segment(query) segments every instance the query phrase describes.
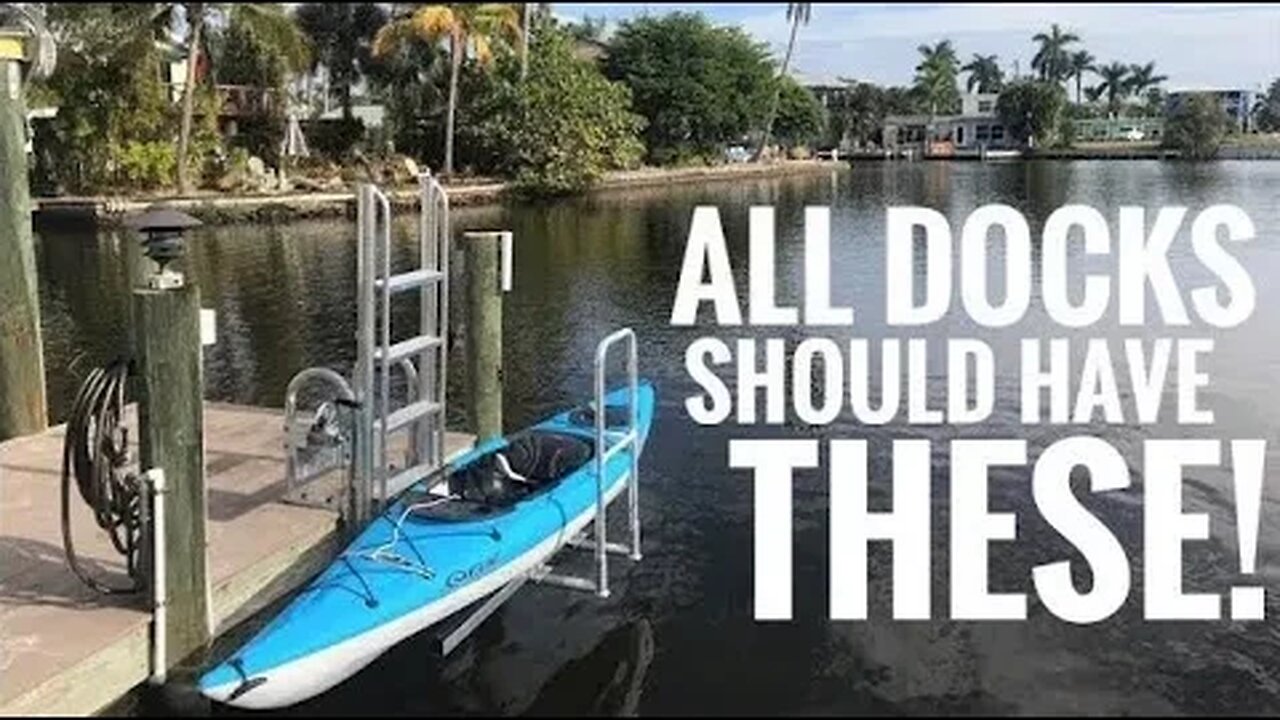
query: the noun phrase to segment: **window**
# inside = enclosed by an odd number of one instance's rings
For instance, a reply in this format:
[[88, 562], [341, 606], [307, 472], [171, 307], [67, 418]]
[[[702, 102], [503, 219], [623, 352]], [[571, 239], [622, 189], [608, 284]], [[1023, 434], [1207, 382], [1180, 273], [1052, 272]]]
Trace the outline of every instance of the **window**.
[[994, 125], [991, 129], [991, 139], [994, 141], [1000, 141], [1004, 139], [1005, 132], [1002, 125]]
[[991, 131], [991, 127], [987, 125], [976, 125], [976, 140], [980, 142], [983, 141], [992, 139]]
[[963, 145], [965, 141], [964, 139], [965, 135], [964, 131], [966, 127], [962, 126], [958, 126], [956, 129], [956, 144]]
[[978, 105], [978, 111], [981, 113], [990, 113], [993, 109], [993, 102], [990, 100], [979, 100]]

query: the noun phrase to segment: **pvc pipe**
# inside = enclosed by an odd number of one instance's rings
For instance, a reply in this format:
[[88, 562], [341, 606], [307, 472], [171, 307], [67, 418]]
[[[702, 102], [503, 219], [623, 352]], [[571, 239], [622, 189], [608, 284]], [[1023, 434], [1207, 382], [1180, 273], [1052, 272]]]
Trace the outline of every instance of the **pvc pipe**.
[[153, 607], [152, 670], [150, 680], [152, 684], [160, 685], [165, 682], [167, 670], [167, 602], [165, 536], [166, 530], [164, 497], [167, 493], [167, 486], [163, 468], [154, 468], [146, 473], [144, 482], [149, 486], [152, 505]]

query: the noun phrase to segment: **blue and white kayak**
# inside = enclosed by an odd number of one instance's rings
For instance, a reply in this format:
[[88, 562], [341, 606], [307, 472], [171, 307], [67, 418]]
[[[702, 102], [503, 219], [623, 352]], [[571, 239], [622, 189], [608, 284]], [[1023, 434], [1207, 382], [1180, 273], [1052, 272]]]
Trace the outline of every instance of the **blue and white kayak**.
[[[410, 488], [368, 525], [334, 562], [294, 598], [285, 609], [233, 655], [207, 672], [200, 680], [200, 690], [211, 699], [243, 708], [264, 709], [291, 705], [328, 690], [359, 671], [397, 643], [445, 619], [509, 583], [536, 570], [592, 521], [596, 513], [597, 485], [594, 457], [595, 410], [586, 404], [554, 416], [522, 432], [484, 444], [452, 463], [447, 480], [428, 490], [422, 482]], [[605, 465], [605, 493], [610, 501], [624, 490], [631, 465], [631, 449], [615, 453]], [[612, 436], [626, 430], [628, 391], [622, 388], [606, 395], [605, 416]], [[641, 451], [656, 408], [652, 385], [641, 382], [637, 409], [639, 445]]]

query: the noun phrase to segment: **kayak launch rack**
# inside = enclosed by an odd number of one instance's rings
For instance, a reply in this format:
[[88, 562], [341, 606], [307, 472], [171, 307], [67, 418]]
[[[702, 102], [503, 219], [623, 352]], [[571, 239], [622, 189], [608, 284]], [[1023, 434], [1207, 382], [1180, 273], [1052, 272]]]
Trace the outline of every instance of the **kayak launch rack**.
[[[419, 176], [418, 267], [398, 274], [392, 272], [392, 216], [390, 200], [377, 186], [365, 183], [357, 188], [357, 266], [356, 270], [357, 356], [350, 383], [340, 374], [328, 368], [308, 368], [295, 375], [286, 394], [285, 419], [287, 466], [287, 502], [339, 509], [351, 527], [361, 527], [403, 490], [432, 474], [443, 476], [445, 439], [449, 274], [449, 211], [447, 194], [429, 172]], [[393, 341], [391, 322], [393, 297], [419, 290], [419, 334]], [[330, 398], [311, 411], [299, 410], [301, 388], [319, 381], [329, 386]], [[405, 376], [405, 401], [396, 408], [391, 402], [392, 374], [397, 370]], [[391, 448], [394, 435], [403, 430], [409, 435], [403, 462], [393, 462]], [[340, 487], [310, 488], [321, 477], [330, 476], [340, 468], [346, 471]]]
[[[596, 512], [593, 522], [592, 539], [587, 539], [584, 534], [569, 540], [567, 546], [593, 550], [597, 573], [594, 579], [555, 574], [545, 567], [534, 572], [533, 579], [539, 582], [596, 593], [601, 598], [609, 597], [608, 576], [608, 557], [609, 553], [628, 556], [634, 561], [641, 560], [638, 502], [638, 457], [639, 453], [638, 412], [638, 370], [636, 336], [631, 328], [623, 328], [603, 339], [597, 347], [595, 355], [595, 384], [594, 419], [595, 451], [593, 460], [597, 485]], [[605, 469], [610, 459], [628, 448], [630, 466], [626, 480], [628, 504], [629, 543], [609, 543], [607, 537], [607, 512], [609, 501], [604, 483]], [[627, 421], [622, 432], [608, 429], [605, 407], [606, 384], [605, 377], [610, 348], [625, 340], [627, 348], [628, 397]]]
[[[446, 657], [528, 581], [593, 593], [602, 598], [609, 597], [608, 555], [626, 555], [633, 561], [642, 560], [639, 509], [639, 475], [638, 460], [640, 448], [638, 408], [639, 395], [636, 335], [631, 328], [623, 328], [606, 337], [598, 344], [595, 355], [594, 398], [591, 415], [594, 422], [595, 451], [593, 460], [596, 482], [596, 511], [593, 521], [592, 537], [588, 539], [585, 531], [565, 542], [566, 547], [593, 550], [596, 569], [594, 578], [555, 573], [547, 562], [514, 579], [490, 595], [451, 629], [438, 632], [434, 639], [435, 653]], [[604, 485], [605, 469], [610, 459], [629, 449], [630, 467], [625, 480], [628, 506], [629, 543], [609, 543], [607, 536], [607, 509], [612, 500]], [[621, 431], [608, 427], [606, 404], [606, 372], [610, 349], [621, 341], [627, 344], [628, 404], [626, 425]]]

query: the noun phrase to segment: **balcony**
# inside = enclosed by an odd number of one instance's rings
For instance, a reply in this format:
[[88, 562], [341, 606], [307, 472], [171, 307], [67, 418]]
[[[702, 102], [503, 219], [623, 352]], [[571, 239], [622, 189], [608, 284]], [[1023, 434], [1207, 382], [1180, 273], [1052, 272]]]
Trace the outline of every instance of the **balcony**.
[[[229, 119], [249, 117], [266, 114], [273, 109], [277, 100], [275, 90], [256, 86], [244, 85], [227, 85], [222, 84], [213, 86], [219, 102], [219, 118]], [[171, 96], [175, 102], [181, 102], [183, 83], [169, 83]]]

